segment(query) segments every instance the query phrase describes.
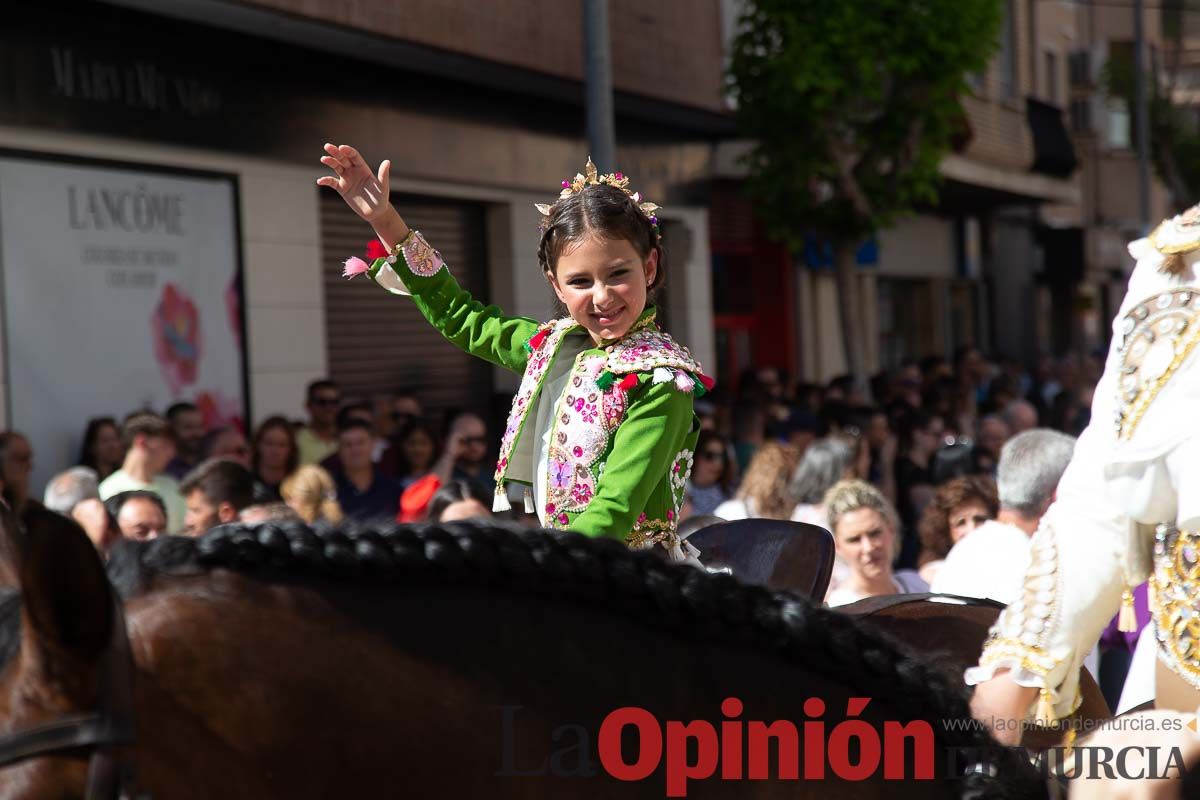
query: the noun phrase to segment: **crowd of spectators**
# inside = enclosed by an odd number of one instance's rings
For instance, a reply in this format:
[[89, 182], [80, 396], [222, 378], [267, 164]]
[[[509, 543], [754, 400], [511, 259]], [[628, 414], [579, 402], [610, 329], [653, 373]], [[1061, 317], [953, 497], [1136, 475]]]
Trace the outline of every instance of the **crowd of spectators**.
[[[823, 385], [790, 382], [777, 368], [754, 369], [696, 402], [702, 430], [681, 518], [774, 518], [810, 522], [832, 530], [840, 555], [834, 582], [860, 578], [848, 554], [864, 552], [862, 564], [878, 563], [866, 532], [851, 543], [834, 522], [876, 515], [867, 528], [886, 535], [892, 587], [928, 585], [958, 539], [999, 515], [1001, 503], [993, 483], [1004, 444], [1017, 433], [1041, 426], [1076, 435], [1087, 423], [1090, 394], [1102, 368], [1099, 360], [1042, 359], [1028, 373], [1012, 360], [989, 361], [975, 348], [965, 348], [951, 360], [932, 357], [875, 375], [867, 387], [841, 376]], [[213, 526], [239, 519], [299, 519], [311, 524], [382, 520], [416, 521], [490, 515], [495, 453], [485, 420], [475, 414], [426, 410], [415, 395], [403, 391], [369, 404], [345, 397], [336, 382], [318, 379], [306, 388], [304, 421], [270, 415], [248, 435], [234, 426], [208, 426], [196, 405], [180, 401], [161, 411], [139, 410], [123, 418], [89, 419], [83, 431], [78, 463], [53, 477], [40, 495], [28, 484], [34, 455], [27, 439], [15, 431], [0, 434], [0, 480], [8, 503], [19, 510], [39, 496], [48, 507], [76, 517], [101, 548], [120, 537], [148, 538], [165, 533], [197, 535]], [[535, 526], [518, 497], [508, 515]]]
[[[823, 385], [790, 382], [780, 370], [769, 367], [748, 371], [732, 386], [725, 384], [696, 403], [703, 428], [683, 516], [710, 514], [728, 520], [752, 517], [787, 519], [819, 525], [833, 532], [838, 556], [828, 599], [835, 603], [883, 593], [923, 590], [933, 583], [955, 544], [989, 521], [1003, 516], [1004, 493], [995, 486], [1004, 446], [1024, 432], [1036, 430], [1033, 456], [1012, 460], [1020, 481], [1036, 483], [1029, 460], [1057, 464], [1065, 445], [1088, 425], [1091, 396], [1103, 368], [1102, 358], [1040, 358], [1029, 371], [1015, 360], [988, 360], [978, 349], [967, 347], [950, 359], [935, 357], [909, 361], [874, 376], [865, 387], [844, 375]], [[1035, 519], [1033, 501], [1020, 501]], [[883, 560], [889, 569], [874, 572]], [[876, 546], [889, 556], [881, 560]]]
[[247, 436], [235, 425], [206, 426], [200, 408], [182, 400], [161, 411], [139, 409], [122, 418], [100, 417], [89, 420], [83, 428], [78, 463], [52, 476], [40, 494], [29, 485], [34, 455], [29, 439], [14, 430], [0, 434], [0, 483], [5, 501], [19, 513], [36, 503], [76, 519], [103, 553], [120, 538], [148, 539], [167, 534], [199, 535], [215, 526], [236, 521], [297, 520], [313, 525], [358, 522], [448, 520], [489, 515], [493, 483], [486, 424], [479, 416], [469, 413], [441, 414], [442, 426], [426, 416], [417, 398], [405, 392], [368, 404], [345, 399], [336, 382], [318, 379], [306, 388], [307, 420], [295, 421], [280, 415], [267, 417]]

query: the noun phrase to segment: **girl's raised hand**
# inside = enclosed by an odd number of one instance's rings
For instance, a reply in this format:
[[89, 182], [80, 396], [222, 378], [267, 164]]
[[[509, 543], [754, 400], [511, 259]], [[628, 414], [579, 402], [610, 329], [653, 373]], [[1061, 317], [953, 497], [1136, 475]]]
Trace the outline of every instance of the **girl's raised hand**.
[[390, 161], [384, 160], [379, 167], [378, 174], [373, 174], [357, 150], [351, 146], [326, 143], [323, 148], [327, 154], [319, 160], [334, 172], [336, 176], [325, 176], [318, 179], [317, 184], [335, 189], [353, 210], [368, 223], [373, 223], [383, 217], [390, 207]]

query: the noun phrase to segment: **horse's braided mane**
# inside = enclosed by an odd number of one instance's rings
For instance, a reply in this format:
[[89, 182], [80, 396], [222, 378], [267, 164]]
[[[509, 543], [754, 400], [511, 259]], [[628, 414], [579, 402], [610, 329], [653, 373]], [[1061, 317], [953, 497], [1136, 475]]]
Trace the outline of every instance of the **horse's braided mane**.
[[511, 590], [544, 593], [602, 605], [645, 623], [647, 607], [656, 610], [651, 623], [685, 636], [697, 634], [765, 649], [871, 697], [881, 698], [900, 721], [929, 720], [942, 744], [974, 752], [997, 767], [1007, 786], [982, 779], [974, 797], [1026, 797], [1040, 795], [1036, 778], [1024, 757], [997, 744], [979, 725], [948, 726], [943, 721], [971, 719], [966, 688], [959, 679], [855, 619], [814, 605], [795, 595], [743, 584], [733, 577], [670, 564], [653, 552], [632, 552], [618, 540], [590, 538], [574, 533], [534, 531], [487, 520], [407, 526], [348, 527], [317, 532], [295, 523], [221, 526], [196, 539], [176, 537], [120, 545], [109, 561], [109, 573], [122, 595], [129, 596], [159, 577], [201, 574], [205, 569], [224, 568], [276, 580], [349, 577], [384, 581], [419, 575], [466, 583], [484, 583]]

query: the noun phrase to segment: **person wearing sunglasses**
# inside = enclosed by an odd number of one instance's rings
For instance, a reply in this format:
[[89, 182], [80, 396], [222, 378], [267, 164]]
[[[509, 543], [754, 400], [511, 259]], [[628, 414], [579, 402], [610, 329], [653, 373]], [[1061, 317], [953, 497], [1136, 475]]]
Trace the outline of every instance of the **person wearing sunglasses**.
[[422, 418], [423, 410], [419, 400], [412, 394], [408, 392], [400, 392], [393, 399], [389, 416], [394, 433], [398, 433], [411, 423]]
[[337, 384], [330, 380], [322, 379], [310, 383], [307, 389], [306, 409], [309, 415], [309, 424], [297, 432], [297, 445], [300, 450], [300, 464], [317, 464], [338, 450], [337, 430], [337, 420], [341, 399], [341, 392]]
[[485, 492], [490, 496], [494, 493], [496, 486], [493, 471], [495, 463], [489, 459], [488, 441], [486, 424], [478, 415], [464, 411], [451, 421], [446, 438], [446, 453], [454, 459], [451, 479], [459, 481], [464, 481]]
[[733, 474], [732, 461], [729, 456], [729, 444], [721, 435], [710, 430], [702, 430], [697, 443], [695, 460], [687, 491], [694, 515], [711, 515], [719, 505], [732, 498], [733, 488]]

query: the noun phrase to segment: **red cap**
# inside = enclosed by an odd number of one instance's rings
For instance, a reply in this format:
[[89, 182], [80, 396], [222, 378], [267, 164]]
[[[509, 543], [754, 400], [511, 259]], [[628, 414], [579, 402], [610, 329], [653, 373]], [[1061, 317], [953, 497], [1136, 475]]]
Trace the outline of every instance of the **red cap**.
[[441, 487], [441, 480], [435, 475], [429, 474], [411, 484], [401, 495], [399, 512], [396, 520], [401, 523], [407, 523], [423, 521], [426, 516], [429, 504], [433, 496]]

